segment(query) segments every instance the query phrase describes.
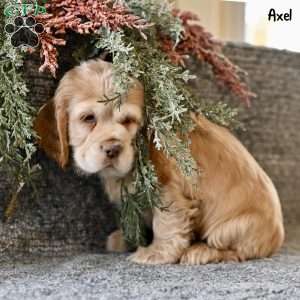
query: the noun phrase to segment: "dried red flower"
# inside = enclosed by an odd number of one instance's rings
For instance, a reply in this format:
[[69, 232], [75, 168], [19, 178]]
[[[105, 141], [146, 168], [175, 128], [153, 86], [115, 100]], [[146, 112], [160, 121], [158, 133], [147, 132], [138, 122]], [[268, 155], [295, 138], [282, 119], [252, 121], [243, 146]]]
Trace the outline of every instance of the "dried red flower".
[[82, 34], [89, 34], [97, 32], [102, 26], [109, 28], [114, 31], [126, 27], [141, 30], [149, 26], [146, 21], [132, 14], [126, 7], [111, 0], [104, 0], [100, 1], [90, 0], [52, 0], [46, 4], [47, 14], [43, 14], [36, 16], [37, 21], [44, 25], [45, 31], [40, 37], [41, 48], [40, 53], [44, 61], [39, 71], [49, 70], [54, 77], [58, 67], [57, 60], [58, 53], [56, 47], [60, 45], [65, 45], [65, 35], [68, 30]]
[[173, 40], [168, 36], [162, 34], [160, 37], [162, 48], [174, 63], [183, 65], [184, 66], [186, 58], [191, 55], [198, 59], [200, 61], [204, 61], [211, 65], [214, 73], [218, 81], [219, 82], [225, 85], [235, 94], [239, 97], [249, 106], [250, 104], [250, 99], [255, 96], [248, 88], [246, 84], [242, 82], [238, 74], [241, 70], [229, 60], [221, 54], [222, 44], [214, 39], [212, 35], [205, 30], [202, 26], [195, 22], [199, 21], [199, 19], [195, 14], [188, 12], [181, 12], [178, 10], [173, 10], [174, 16], [178, 16], [181, 20], [184, 28], [183, 38], [176, 46]]
[[[58, 54], [57, 47], [65, 44], [67, 30], [82, 34], [88, 34], [95, 33], [103, 26], [115, 31], [125, 27], [141, 30], [151, 25], [141, 18], [134, 15], [124, 6], [118, 2], [111, 0], [52, 0], [46, 4], [47, 14], [43, 14], [36, 16], [37, 21], [43, 24], [45, 29], [44, 33], [40, 37], [40, 54], [43, 61], [40, 71], [49, 70], [54, 77], [58, 67], [57, 58]], [[181, 19], [184, 29], [183, 38], [176, 46], [170, 36], [161, 34], [160, 38], [162, 50], [166, 53], [174, 63], [184, 65], [185, 58], [191, 55], [195, 57], [200, 61], [204, 61], [211, 65], [214, 73], [218, 81], [226, 86], [249, 105], [251, 97], [255, 96], [241, 80], [239, 76], [239, 68], [222, 55], [221, 50], [221, 43], [215, 40], [212, 35], [205, 30], [202, 26], [197, 23], [198, 17], [193, 13], [174, 10], [173, 14]]]

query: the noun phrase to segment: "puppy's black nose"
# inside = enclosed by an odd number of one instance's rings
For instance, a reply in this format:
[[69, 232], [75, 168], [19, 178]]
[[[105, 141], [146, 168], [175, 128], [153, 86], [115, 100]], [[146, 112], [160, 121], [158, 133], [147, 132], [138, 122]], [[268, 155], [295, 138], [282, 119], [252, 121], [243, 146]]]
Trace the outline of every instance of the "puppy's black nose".
[[116, 158], [120, 153], [122, 149], [122, 146], [119, 144], [115, 144], [108, 146], [105, 150], [107, 157], [111, 159]]

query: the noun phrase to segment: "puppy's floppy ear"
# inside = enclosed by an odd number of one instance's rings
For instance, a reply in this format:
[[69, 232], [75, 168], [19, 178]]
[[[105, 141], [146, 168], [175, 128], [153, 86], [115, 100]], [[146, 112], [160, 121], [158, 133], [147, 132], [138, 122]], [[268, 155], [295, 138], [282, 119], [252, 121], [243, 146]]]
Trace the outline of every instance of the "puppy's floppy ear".
[[57, 161], [59, 165], [63, 168], [67, 165], [69, 158], [68, 133], [68, 118], [66, 104], [56, 100], [52, 99], [43, 106], [40, 109], [34, 123], [34, 128], [38, 135], [38, 144], [45, 152], [49, 157]]

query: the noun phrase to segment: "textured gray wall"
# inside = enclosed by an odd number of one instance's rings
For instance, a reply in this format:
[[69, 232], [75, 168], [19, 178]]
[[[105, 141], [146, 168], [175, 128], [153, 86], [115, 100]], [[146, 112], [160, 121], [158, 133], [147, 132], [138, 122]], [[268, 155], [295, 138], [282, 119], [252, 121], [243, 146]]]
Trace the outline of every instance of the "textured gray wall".
[[[293, 232], [296, 228], [300, 228], [300, 206], [299, 202], [300, 188], [300, 154], [299, 150], [300, 142], [300, 102], [298, 98], [300, 93], [300, 54], [262, 48], [256, 48], [248, 46], [226, 45], [225, 54], [235, 63], [248, 72], [250, 88], [259, 96], [253, 101], [251, 109], [241, 108], [241, 120], [245, 122], [247, 131], [237, 133], [243, 142], [272, 178], [279, 191], [283, 206], [288, 232]], [[58, 169], [54, 163], [44, 158], [42, 153], [35, 158], [42, 164], [44, 170], [38, 186], [38, 196], [34, 197], [30, 189], [25, 190], [19, 200], [19, 205], [15, 217], [6, 223], [0, 223], [0, 251], [17, 252], [38, 252], [50, 254], [62, 254], [74, 252], [101, 249], [106, 235], [115, 228], [114, 213], [103, 194], [98, 178], [81, 178], [70, 168], [65, 172]], [[29, 99], [38, 107], [52, 96], [57, 81], [46, 75], [37, 74], [38, 59], [30, 59], [25, 66], [28, 82], [31, 92]], [[221, 100], [239, 105], [239, 100], [235, 99], [226, 89], [221, 88], [215, 84], [212, 75], [205, 64], [192, 64], [191, 68], [193, 72], [199, 75], [194, 84], [200, 97], [216, 101]], [[5, 176], [0, 177], [0, 217], [6, 204], [7, 190], [7, 181]], [[63, 54], [60, 59], [66, 71], [74, 62], [71, 57]]]

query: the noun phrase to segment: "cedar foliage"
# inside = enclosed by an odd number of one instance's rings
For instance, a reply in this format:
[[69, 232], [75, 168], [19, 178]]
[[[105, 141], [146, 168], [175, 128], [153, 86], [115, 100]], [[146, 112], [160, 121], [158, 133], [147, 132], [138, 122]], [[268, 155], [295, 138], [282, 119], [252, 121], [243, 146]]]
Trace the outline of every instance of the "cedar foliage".
[[[161, 206], [159, 199], [159, 186], [154, 168], [149, 159], [148, 145], [151, 138], [157, 149], [161, 150], [169, 157], [175, 158], [182, 173], [187, 176], [191, 176], [196, 172], [195, 163], [189, 152], [189, 139], [178, 139], [187, 135], [193, 126], [189, 116], [189, 111], [198, 111], [224, 126], [229, 126], [235, 122], [236, 111], [221, 103], [211, 106], [206, 105], [202, 100], [194, 97], [187, 84], [193, 77], [184, 65], [184, 60], [187, 55], [192, 56], [211, 65], [217, 79], [226, 85], [247, 103], [252, 95], [245, 84], [241, 82], [238, 73], [239, 69], [222, 56], [220, 44], [198, 24], [190, 23], [196, 19], [193, 15], [173, 10], [168, 1], [146, 0], [53, 0], [46, 4], [47, 14], [36, 16], [37, 21], [43, 23], [45, 31], [40, 37], [41, 71], [49, 70], [54, 77], [59, 66], [57, 63], [58, 47], [66, 44], [66, 37], [70, 31], [86, 35], [88, 46], [84, 45], [72, 54], [81, 60], [97, 56], [104, 51], [108, 52], [112, 57], [116, 90], [115, 103], [120, 103], [130, 84], [130, 77], [137, 78], [143, 83], [145, 90], [145, 125], [139, 133], [136, 146], [137, 151], [136, 166], [132, 176], [133, 192], [129, 192], [124, 185], [122, 191], [121, 223], [128, 241], [134, 244], [143, 244], [143, 226], [142, 215], [144, 210]], [[7, 36], [2, 35], [0, 42], [0, 72], [1, 76], [0, 91], [0, 167], [6, 170], [13, 165], [17, 171], [17, 180], [22, 186], [32, 172], [30, 159], [35, 150], [33, 142], [35, 136], [32, 127], [32, 108], [26, 100], [26, 88], [20, 68], [22, 64], [22, 51], [9, 45]]]
[[[4, 29], [5, 21], [2, 13], [0, 16], [0, 170], [5, 171], [12, 180], [10, 196], [12, 200], [6, 210], [6, 217], [9, 217], [9, 214], [13, 209], [16, 204], [16, 199], [17, 195], [25, 184], [31, 182], [32, 176], [38, 166], [32, 166], [31, 162], [31, 158], [36, 149], [34, 142], [35, 135], [33, 131], [32, 120], [34, 114], [34, 110], [26, 99], [28, 90], [22, 76], [21, 68], [23, 64], [23, 59], [21, 51], [12, 47], [4, 33]], [[0, 11], [2, 12], [5, 6], [6, 2], [0, 2]]]

